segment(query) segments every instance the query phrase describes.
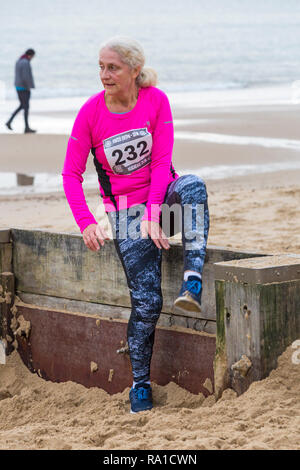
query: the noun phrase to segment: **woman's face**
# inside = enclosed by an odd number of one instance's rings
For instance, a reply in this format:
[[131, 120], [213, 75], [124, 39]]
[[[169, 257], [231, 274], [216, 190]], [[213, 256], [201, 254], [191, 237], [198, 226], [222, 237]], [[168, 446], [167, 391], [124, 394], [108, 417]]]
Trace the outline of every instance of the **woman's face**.
[[100, 71], [100, 78], [105, 89], [106, 94], [113, 96], [119, 95], [122, 96], [131, 91], [135, 86], [135, 80], [139, 73], [139, 69], [132, 69], [126, 64], [122, 62], [118, 53], [108, 48], [105, 48], [100, 51], [99, 61]]

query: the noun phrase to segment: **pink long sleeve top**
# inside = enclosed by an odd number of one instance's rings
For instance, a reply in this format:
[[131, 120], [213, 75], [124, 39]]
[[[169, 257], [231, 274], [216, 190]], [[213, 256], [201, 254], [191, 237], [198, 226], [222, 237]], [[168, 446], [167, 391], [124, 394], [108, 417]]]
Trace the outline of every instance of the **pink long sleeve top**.
[[140, 88], [136, 105], [132, 110], [126, 113], [120, 114], [110, 112], [105, 104], [104, 91], [90, 97], [78, 112], [69, 140], [62, 174], [64, 190], [72, 212], [81, 232], [89, 225], [97, 222], [87, 206], [82, 186], [83, 176], [90, 150], [94, 157], [94, 162], [98, 175], [99, 185], [106, 212], [116, 211], [146, 202], [146, 209], [142, 219], [159, 222], [160, 206], [163, 203], [168, 184], [179, 177], [175, 171], [172, 162], [172, 153], [174, 138], [173, 119], [168, 99], [165, 93], [156, 87]]

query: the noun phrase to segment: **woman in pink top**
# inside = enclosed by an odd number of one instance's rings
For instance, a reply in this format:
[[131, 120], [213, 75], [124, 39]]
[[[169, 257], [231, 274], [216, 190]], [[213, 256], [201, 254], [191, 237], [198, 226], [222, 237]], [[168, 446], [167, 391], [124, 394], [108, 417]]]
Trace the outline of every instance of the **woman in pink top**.
[[127, 336], [134, 382], [130, 392], [131, 412], [137, 412], [153, 408], [150, 381], [150, 368], [156, 324], [162, 308], [161, 277], [161, 249], [169, 249], [168, 237], [180, 229], [182, 233], [184, 260], [183, 282], [178, 298], [174, 301], [177, 307], [199, 312], [201, 308], [202, 280], [201, 276], [204, 263], [209, 225], [209, 217], [205, 183], [195, 175], [178, 176], [172, 164], [172, 152], [174, 139], [173, 120], [168, 99], [164, 92], [156, 87], [156, 74], [154, 70], [144, 67], [145, 58], [141, 45], [132, 39], [115, 37], [108, 41], [101, 47], [99, 57], [100, 77], [105, 90], [90, 98], [81, 108], [76, 118], [68, 144], [63, 173], [64, 190], [74, 217], [82, 233], [85, 246], [94, 251], [98, 251], [108, 237], [105, 229], [98, 224], [86, 203], [82, 187], [83, 175], [89, 153], [92, 152], [99, 182], [100, 191], [113, 231], [115, 247], [123, 266], [131, 296], [132, 310], [128, 325]]

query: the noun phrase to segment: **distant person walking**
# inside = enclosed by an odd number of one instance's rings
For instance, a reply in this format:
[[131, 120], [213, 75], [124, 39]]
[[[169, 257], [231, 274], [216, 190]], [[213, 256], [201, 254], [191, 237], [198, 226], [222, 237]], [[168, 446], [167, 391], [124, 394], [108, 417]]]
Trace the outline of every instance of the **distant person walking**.
[[20, 106], [16, 109], [10, 118], [6, 123], [6, 125], [9, 130], [13, 130], [11, 124], [16, 115], [23, 109], [24, 111], [25, 128], [24, 133], [33, 133], [37, 131], [30, 128], [28, 122], [29, 105], [30, 95], [30, 89], [35, 87], [30, 62], [35, 55], [35, 51], [32, 49], [28, 49], [17, 61], [15, 67], [15, 85], [18, 96], [20, 102]]

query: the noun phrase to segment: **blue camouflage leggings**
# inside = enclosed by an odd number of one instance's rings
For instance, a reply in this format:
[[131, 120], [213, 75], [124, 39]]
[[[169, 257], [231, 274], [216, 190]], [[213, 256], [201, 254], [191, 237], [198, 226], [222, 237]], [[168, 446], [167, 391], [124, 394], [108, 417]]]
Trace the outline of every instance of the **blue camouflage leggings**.
[[[138, 214], [133, 214], [133, 208], [120, 210], [116, 212], [108, 214], [114, 235], [114, 243], [125, 272], [130, 293], [132, 309], [128, 325], [127, 337], [134, 381], [141, 382], [150, 380], [150, 365], [152, 354], [156, 324], [160, 315], [163, 301], [161, 287], [161, 270], [162, 250], [158, 249], [151, 238], [142, 238], [139, 234], [141, 217], [145, 208], [145, 204], [134, 207]], [[181, 216], [184, 263], [184, 271], [191, 270], [202, 273], [205, 257], [209, 225], [209, 217], [206, 187], [202, 179], [194, 175], [184, 175], [170, 183], [167, 189], [164, 204], [169, 207], [175, 204], [187, 207], [193, 217], [186, 217], [184, 209]], [[177, 228], [173, 218], [170, 229], [164, 230], [164, 224], [162, 228], [168, 237], [178, 232], [178, 223]], [[200, 206], [200, 211], [196, 211], [196, 205]]]

